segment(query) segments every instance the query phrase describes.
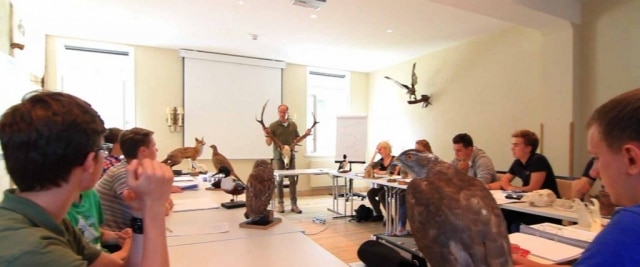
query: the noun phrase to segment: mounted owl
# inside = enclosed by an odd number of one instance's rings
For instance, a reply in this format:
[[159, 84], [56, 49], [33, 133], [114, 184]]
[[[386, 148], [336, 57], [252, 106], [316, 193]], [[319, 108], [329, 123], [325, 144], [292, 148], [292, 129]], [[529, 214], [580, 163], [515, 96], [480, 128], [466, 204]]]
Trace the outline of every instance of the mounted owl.
[[268, 210], [269, 204], [273, 197], [275, 186], [274, 170], [269, 162], [265, 160], [257, 160], [254, 164], [247, 183], [246, 198], [246, 211], [244, 215], [249, 224], [264, 225], [269, 224], [273, 213]]

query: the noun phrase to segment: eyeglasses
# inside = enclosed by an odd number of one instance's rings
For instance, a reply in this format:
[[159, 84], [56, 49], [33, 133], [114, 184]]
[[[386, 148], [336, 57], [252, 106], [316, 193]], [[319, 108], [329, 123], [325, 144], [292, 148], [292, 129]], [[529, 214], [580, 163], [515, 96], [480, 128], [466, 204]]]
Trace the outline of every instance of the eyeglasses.
[[103, 143], [101, 146], [93, 150], [95, 151], [97, 155], [98, 154], [102, 155], [103, 158], [108, 156], [110, 151], [113, 147], [113, 144], [107, 143]]

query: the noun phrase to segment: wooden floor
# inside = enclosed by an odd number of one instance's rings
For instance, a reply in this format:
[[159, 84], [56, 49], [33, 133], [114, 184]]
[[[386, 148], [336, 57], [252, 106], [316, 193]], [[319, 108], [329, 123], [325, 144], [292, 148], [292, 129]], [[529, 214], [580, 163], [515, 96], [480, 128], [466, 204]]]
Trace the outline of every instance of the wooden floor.
[[[357, 256], [357, 249], [365, 240], [370, 240], [372, 235], [385, 232], [381, 222], [366, 222], [358, 223], [354, 221], [350, 223], [349, 218], [332, 218], [337, 215], [326, 209], [332, 207], [332, 198], [329, 194], [321, 196], [310, 196], [298, 197], [298, 204], [303, 213], [297, 214], [290, 211], [289, 200], [285, 198], [285, 207], [286, 213], [277, 215], [284, 217], [304, 229], [306, 234], [317, 243], [346, 263], [360, 262]], [[370, 205], [366, 199], [362, 201], [357, 197], [353, 203], [353, 209], [357, 208], [361, 204]], [[311, 222], [315, 216], [326, 219], [326, 224], [319, 224]], [[343, 206], [344, 200], [340, 199], [340, 210]], [[349, 201], [346, 208], [351, 209]]]

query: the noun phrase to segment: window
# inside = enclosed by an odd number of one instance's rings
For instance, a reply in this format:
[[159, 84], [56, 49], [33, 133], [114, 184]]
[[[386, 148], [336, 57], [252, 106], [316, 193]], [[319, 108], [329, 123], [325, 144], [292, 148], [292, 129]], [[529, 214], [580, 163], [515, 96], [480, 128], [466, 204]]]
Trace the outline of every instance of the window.
[[307, 122], [309, 127], [313, 121], [312, 112], [315, 113], [317, 121], [321, 122], [314, 129], [313, 135], [306, 140], [306, 152], [308, 156], [333, 157], [335, 152], [336, 136], [336, 116], [349, 113], [350, 109], [350, 77], [348, 72], [314, 68], [308, 68], [307, 73]]
[[135, 127], [135, 96], [133, 82], [133, 58], [131, 48], [119, 46], [108, 47], [98, 44], [72, 44], [66, 43], [59, 46], [57, 59], [58, 65], [58, 88], [62, 91], [79, 97], [91, 104], [104, 121], [106, 127], [117, 127], [124, 129]]

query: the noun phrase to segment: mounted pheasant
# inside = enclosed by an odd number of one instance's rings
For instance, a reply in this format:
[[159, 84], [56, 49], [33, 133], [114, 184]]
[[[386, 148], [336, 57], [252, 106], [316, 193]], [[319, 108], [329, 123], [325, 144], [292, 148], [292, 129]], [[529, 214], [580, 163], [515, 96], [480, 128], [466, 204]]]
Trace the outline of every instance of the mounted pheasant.
[[236, 177], [236, 178], [240, 179], [238, 175], [235, 172], [233, 167], [230, 162], [224, 155], [219, 152], [217, 146], [215, 145], [211, 145], [210, 147], [212, 150], [212, 162], [216, 170], [220, 170], [220, 167], [224, 166], [227, 167], [230, 171], [230, 176]]
[[191, 160], [192, 169], [195, 168], [196, 160], [202, 153], [203, 147], [205, 144], [204, 137], [200, 139], [195, 138], [195, 142], [196, 142], [194, 147], [188, 147], [178, 148], [170, 152], [167, 157], [161, 162], [171, 167], [175, 166], [181, 163], [183, 159], [187, 158]]

